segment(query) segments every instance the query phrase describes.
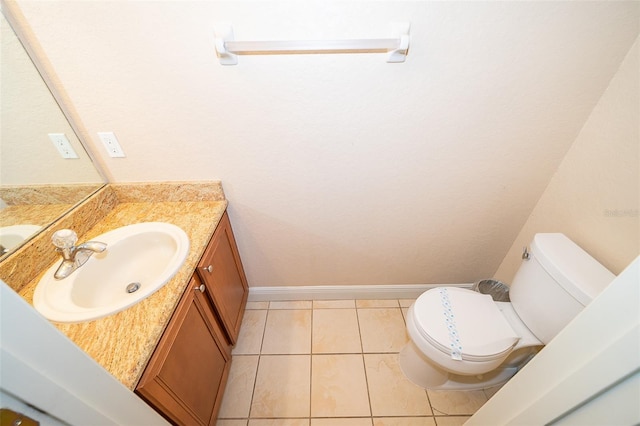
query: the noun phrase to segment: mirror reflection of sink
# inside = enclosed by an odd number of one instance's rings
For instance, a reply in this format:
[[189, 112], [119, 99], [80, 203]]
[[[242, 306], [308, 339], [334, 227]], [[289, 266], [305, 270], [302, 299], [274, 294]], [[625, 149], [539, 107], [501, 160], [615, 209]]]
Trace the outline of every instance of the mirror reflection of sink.
[[15, 248], [42, 228], [40, 225], [23, 224], [21, 225], [17, 225], [2, 227], [0, 229], [0, 244], [4, 249], [1, 255]]
[[185, 232], [175, 225], [159, 222], [149, 222], [125, 226], [105, 233], [91, 240], [107, 243], [107, 248], [104, 252], [95, 254], [83, 265], [66, 278], [58, 280], [54, 278], [54, 274], [60, 264], [60, 260], [46, 272], [36, 287], [33, 299], [34, 307], [50, 321], [69, 323], [88, 321], [119, 312], [145, 299], [166, 284], [176, 273], [184, 262], [189, 250], [189, 239]]

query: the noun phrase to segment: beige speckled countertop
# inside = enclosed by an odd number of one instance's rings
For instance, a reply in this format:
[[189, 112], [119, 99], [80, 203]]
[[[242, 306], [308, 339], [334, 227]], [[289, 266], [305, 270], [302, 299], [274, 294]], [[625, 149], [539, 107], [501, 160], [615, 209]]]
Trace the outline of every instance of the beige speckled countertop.
[[63, 204], [48, 204], [44, 205], [35, 205], [13, 206], [8, 206], [0, 211], [0, 226], [8, 226], [26, 224], [38, 225], [42, 226], [61, 216], [70, 209], [73, 205]]
[[0, 198], [7, 204], [6, 208], [0, 210], [0, 226], [8, 226], [26, 224], [45, 226], [61, 217], [66, 213], [83, 198], [99, 189], [101, 185], [97, 184], [69, 184], [67, 185], [33, 185], [19, 186], [3, 185], [0, 189]]
[[[176, 274], [165, 286], [143, 301], [119, 313], [92, 321], [74, 324], [53, 324], [117, 379], [130, 389], [134, 389], [196, 267], [197, 263], [226, 208], [227, 204], [219, 182], [198, 184], [156, 184], [120, 186], [107, 186], [104, 199], [97, 202], [85, 213], [94, 218], [97, 210], [104, 212], [94, 225], [80, 236], [80, 241], [87, 241], [98, 235], [121, 226], [140, 222], [159, 221], [172, 223], [183, 229], [190, 237], [190, 249], [186, 261]], [[60, 260], [56, 259], [21, 286], [14, 289], [31, 304], [34, 288], [47, 268]], [[14, 272], [17, 268], [6, 266], [4, 272]], [[71, 222], [80, 222], [83, 218], [75, 218]], [[0, 278], [9, 282], [0, 272]]]

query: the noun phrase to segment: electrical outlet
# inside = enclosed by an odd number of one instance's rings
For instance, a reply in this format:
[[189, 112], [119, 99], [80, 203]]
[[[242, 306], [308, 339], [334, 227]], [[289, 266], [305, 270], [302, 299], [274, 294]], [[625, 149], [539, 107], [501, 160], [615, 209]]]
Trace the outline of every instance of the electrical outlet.
[[49, 133], [48, 135], [53, 144], [63, 158], [68, 159], [75, 159], [79, 158], [71, 145], [69, 141], [64, 133]]
[[107, 152], [111, 157], [118, 158], [126, 157], [114, 133], [112, 132], [98, 132], [98, 136], [106, 148]]

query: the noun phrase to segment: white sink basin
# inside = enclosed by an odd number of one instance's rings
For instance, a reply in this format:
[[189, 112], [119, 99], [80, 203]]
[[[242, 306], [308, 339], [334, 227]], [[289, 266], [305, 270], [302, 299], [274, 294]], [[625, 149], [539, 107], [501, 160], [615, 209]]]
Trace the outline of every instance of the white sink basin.
[[[183, 230], [172, 224], [157, 222], [152, 222], [124, 226], [91, 239], [108, 244], [105, 252], [93, 254], [90, 259], [67, 277], [59, 280], [53, 277], [61, 261], [59, 261], [47, 271], [36, 287], [33, 299], [34, 307], [50, 321], [69, 323], [88, 321], [119, 312], [145, 299], [166, 284], [175, 274], [183, 264], [189, 250], [189, 238]], [[140, 288], [130, 293], [127, 286]]]
[[24, 241], [41, 229], [41, 226], [37, 225], [25, 224], [23, 225], [18, 225], [8, 226], [0, 228], [0, 244], [8, 251], [20, 245]]

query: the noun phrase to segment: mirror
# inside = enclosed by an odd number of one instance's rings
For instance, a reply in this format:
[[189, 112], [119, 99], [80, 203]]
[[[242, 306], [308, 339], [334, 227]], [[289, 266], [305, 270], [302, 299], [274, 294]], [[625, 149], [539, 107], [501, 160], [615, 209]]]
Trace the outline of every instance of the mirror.
[[[39, 72], [4, 15], [7, 11], [3, 10], [0, 16], [0, 68], [0, 236], [0, 261], [5, 257], [62, 216], [87, 197], [103, 186], [105, 180], [93, 163]], [[63, 154], [74, 157], [72, 150], [77, 158], [63, 158]], [[69, 142], [64, 146], [63, 138]]]

